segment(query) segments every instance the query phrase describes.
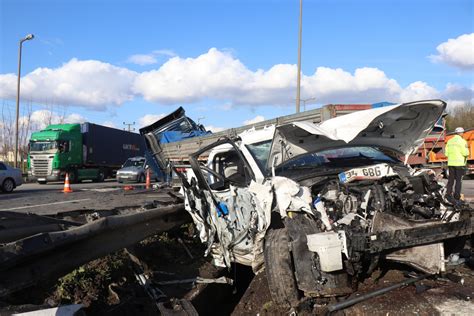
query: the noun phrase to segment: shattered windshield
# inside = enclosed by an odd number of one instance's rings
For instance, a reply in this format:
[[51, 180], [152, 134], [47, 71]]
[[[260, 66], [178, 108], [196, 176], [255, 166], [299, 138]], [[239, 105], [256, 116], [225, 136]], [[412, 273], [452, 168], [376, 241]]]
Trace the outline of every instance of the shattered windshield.
[[52, 153], [56, 153], [57, 151], [58, 146], [56, 141], [31, 141], [30, 144], [30, 152], [35, 152]]
[[250, 152], [257, 163], [260, 169], [263, 171], [267, 163], [271, 146], [272, 140], [268, 140], [257, 143], [245, 145]]
[[145, 161], [144, 159], [140, 160], [133, 159], [129, 159], [124, 163], [123, 168], [128, 167], [142, 167], [144, 165]]
[[373, 147], [347, 147], [325, 150], [318, 152], [304, 155], [292, 160], [288, 161], [275, 169], [277, 175], [289, 170], [294, 170], [319, 168], [323, 169], [340, 168], [362, 166], [378, 163], [395, 163], [399, 162], [397, 159], [377, 148]]

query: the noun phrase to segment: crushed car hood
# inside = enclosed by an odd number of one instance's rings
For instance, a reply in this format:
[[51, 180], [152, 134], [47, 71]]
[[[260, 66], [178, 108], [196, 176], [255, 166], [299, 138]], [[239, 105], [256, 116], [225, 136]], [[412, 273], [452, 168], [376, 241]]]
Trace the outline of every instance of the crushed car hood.
[[270, 170], [272, 166], [276, 167], [287, 161], [304, 154], [332, 148], [347, 146], [371, 146], [389, 149], [399, 154], [408, 155], [417, 150], [442, 114], [446, 106], [445, 102], [441, 100], [428, 100], [401, 104], [361, 111], [330, 119], [319, 124], [308, 122], [296, 122], [277, 126], [275, 131], [267, 166]]

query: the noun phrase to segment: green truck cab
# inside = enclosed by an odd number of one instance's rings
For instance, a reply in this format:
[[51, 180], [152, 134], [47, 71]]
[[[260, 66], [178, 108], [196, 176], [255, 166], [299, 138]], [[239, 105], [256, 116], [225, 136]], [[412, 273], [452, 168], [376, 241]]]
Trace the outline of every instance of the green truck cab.
[[41, 184], [51, 181], [63, 181], [67, 173], [71, 182], [75, 182], [85, 180], [102, 181], [106, 178], [115, 176], [116, 171], [127, 158], [143, 154], [144, 145], [142, 137], [138, 134], [89, 123], [80, 124], [61, 124], [49, 125], [43, 130], [32, 133], [29, 144], [28, 163], [28, 176]]

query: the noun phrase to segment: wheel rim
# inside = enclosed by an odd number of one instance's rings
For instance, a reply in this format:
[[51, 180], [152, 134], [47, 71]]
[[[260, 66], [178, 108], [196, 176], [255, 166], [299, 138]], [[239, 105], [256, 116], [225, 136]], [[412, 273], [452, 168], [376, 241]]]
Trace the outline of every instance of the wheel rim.
[[12, 191], [13, 189], [13, 181], [8, 179], [7, 180], [6, 179], [4, 183], [3, 187], [4, 185], [4, 190], [8, 192]]

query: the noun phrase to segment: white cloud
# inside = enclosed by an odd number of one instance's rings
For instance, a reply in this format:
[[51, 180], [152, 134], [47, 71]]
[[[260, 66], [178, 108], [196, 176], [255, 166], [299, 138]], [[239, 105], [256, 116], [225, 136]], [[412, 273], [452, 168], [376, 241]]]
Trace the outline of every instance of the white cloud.
[[224, 130], [228, 128], [221, 127], [217, 127], [212, 125], [207, 125], [206, 127], [205, 125], [205, 129], [208, 131], [212, 131], [210, 132], [216, 133]]
[[[146, 100], [163, 104], [190, 103], [211, 99], [225, 101], [228, 106], [241, 105], [287, 105], [293, 103], [294, 93], [296, 85], [296, 66], [288, 64], [278, 64], [267, 70], [259, 69], [253, 72], [229, 53], [212, 48], [206, 53], [194, 58], [185, 58], [175, 57], [170, 59], [158, 69], [141, 73], [135, 81], [134, 90], [137, 94], [141, 94]], [[316, 96], [318, 103], [353, 102], [373, 102], [383, 100], [398, 100], [403, 89], [399, 85], [394, 79], [388, 78], [384, 72], [375, 68], [359, 68], [352, 74], [341, 69], [333, 69], [325, 67], [318, 67], [314, 74], [302, 77], [302, 95]]]
[[445, 89], [442, 93], [441, 97], [448, 102], [448, 107], [454, 107], [468, 103], [474, 106], [474, 85], [470, 87], [466, 87], [456, 84], [448, 83]]
[[151, 53], [147, 54], [135, 54], [130, 56], [127, 60], [130, 64], [131, 63], [143, 66], [148, 65], [154, 64], [158, 63], [158, 57], [162, 56], [167, 57], [173, 57], [177, 55], [173, 52], [173, 51], [165, 49], [161, 50], [155, 50]]
[[402, 91], [400, 95], [400, 101], [404, 102], [408, 102], [412, 101], [421, 100], [435, 99], [440, 97], [440, 93], [434, 88], [430, 86], [424, 82], [418, 81], [411, 84]]
[[138, 120], [140, 128], [141, 127], [142, 127], [150, 125], [157, 121], [165, 116], [164, 114], [160, 114], [156, 115], [157, 114], [146, 114]]
[[76, 113], [71, 113], [73, 114], [67, 115], [64, 119], [64, 123], [71, 123], [69, 124], [76, 123], [83, 123], [87, 121], [87, 119], [81, 115]]
[[110, 121], [104, 121], [101, 125], [113, 128], [117, 128], [114, 122]]
[[154, 56], [165, 56], [172, 57], [176, 56], [176, 53], [171, 50], [167, 49], [163, 49], [159, 50], [154, 50], [153, 53]]
[[[99, 110], [104, 110], [107, 105], [120, 105], [127, 101], [132, 100], [134, 96], [130, 89], [137, 74], [131, 70], [114, 66], [110, 64], [94, 60], [87, 60], [83, 61], [75, 59], [71, 59], [70, 61], [55, 69], [45, 68], [38, 68], [32, 72], [24, 76], [21, 81], [21, 87], [22, 99], [44, 104], [51, 104], [74, 105]], [[16, 76], [12, 74], [0, 75], [0, 98], [10, 99], [14, 99], [16, 95], [16, 85], [12, 82]]]
[[157, 63], [157, 60], [155, 56], [151, 54], [147, 55], [148, 54], [135, 54], [137, 55], [133, 55], [128, 58], [128, 62], [135, 64], [142, 65], [140, 66], [153, 64]]
[[454, 39], [450, 39], [446, 42], [442, 43], [437, 47], [438, 55], [430, 56], [430, 59], [435, 62], [441, 62], [462, 69], [466, 70], [470, 69], [474, 69], [474, 33], [462, 35]]
[[[45, 110], [37, 110], [32, 112], [29, 118], [29, 121], [32, 131], [43, 129], [48, 125], [53, 124], [61, 124], [66, 123], [70, 124], [75, 123], [82, 123], [88, 121], [85, 117], [81, 115], [76, 113], [72, 113], [68, 115], [63, 115], [49, 110], [43, 109]], [[19, 117], [20, 125], [24, 125], [28, 123], [28, 117], [26, 116]]]
[[257, 116], [251, 119], [247, 120], [246, 119], [243, 123], [243, 125], [250, 125], [258, 123], [263, 121], [266, 119], [263, 116], [259, 115], [257, 115]]
[[[55, 69], [40, 68], [22, 77], [22, 99], [45, 104], [75, 105], [97, 110], [103, 110], [111, 106], [118, 106], [133, 99], [142, 97], [148, 101], [163, 104], [190, 104], [211, 99], [215, 105], [211, 108], [217, 108], [222, 111], [244, 105], [251, 106], [266, 105], [285, 106], [294, 105], [296, 82], [296, 65], [288, 64], [277, 64], [268, 69], [251, 70], [229, 52], [212, 48], [207, 52], [194, 58], [172, 57], [156, 69], [139, 73], [125, 68], [93, 60], [82, 61], [74, 59]], [[314, 72], [302, 76], [302, 89], [301, 94], [303, 98], [316, 97], [315, 103], [367, 103], [383, 101], [398, 102], [443, 97], [445, 93], [438, 91], [425, 82], [416, 81], [404, 87], [381, 70], [376, 68], [362, 67], [350, 72], [340, 68], [317, 67]], [[0, 74], [0, 98], [14, 100], [16, 95], [16, 76], [12, 74]], [[455, 89], [457, 97], [470, 97], [466, 92], [460, 93], [460, 88], [451, 88], [445, 92], [450, 98]], [[162, 55], [169, 57], [175, 55], [170, 51], [153, 51], [154, 56]]]

